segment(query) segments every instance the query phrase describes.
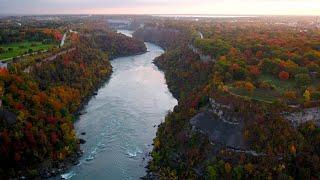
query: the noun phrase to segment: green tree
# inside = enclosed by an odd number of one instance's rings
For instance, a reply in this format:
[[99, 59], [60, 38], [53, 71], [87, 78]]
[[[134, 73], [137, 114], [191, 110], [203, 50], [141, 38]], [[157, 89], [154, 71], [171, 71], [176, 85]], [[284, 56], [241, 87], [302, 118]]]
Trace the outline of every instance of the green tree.
[[208, 166], [207, 169], [208, 175], [210, 180], [216, 180], [217, 178], [217, 171], [215, 166]]
[[268, 59], [264, 59], [262, 62], [261, 66], [263, 67], [261, 68], [263, 72], [268, 73], [274, 74], [277, 75], [280, 70], [279, 66], [278, 65], [275, 61]]

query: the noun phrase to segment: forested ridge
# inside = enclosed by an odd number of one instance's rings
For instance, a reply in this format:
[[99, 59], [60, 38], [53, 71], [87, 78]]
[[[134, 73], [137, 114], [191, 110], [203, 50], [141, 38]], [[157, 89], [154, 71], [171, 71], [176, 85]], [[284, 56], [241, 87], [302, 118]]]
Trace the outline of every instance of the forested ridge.
[[136, 54], [140, 54], [147, 51], [146, 46], [145, 46], [143, 41], [136, 40], [134, 41], [129, 38], [125, 35], [121, 34], [117, 34], [115, 37], [115, 32], [109, 31], [104, 31], [94, 30], [90, 32], [90, 36], [84, 36], [83, 42], [84, 41], [86, 41], [90, 43], [90, 47], [96, 48], [108, 52], [108, 55], [111, 59], [122, 56], [126, 56]]
[[[136, 35], [167, 47], [167, 51], [153, 62], [164, 71], [169, 89], [179, 101], [179, 105], [167, 115], [165, 122], [160, 125], [154, 142], [153, 157], [148, 167], [149, 171], [147, 178], [193, 179], [252, 179], [256, 178], [305, 179], [319, 179], [319, 126], [313, 121], [305, 122], [295, 127], [285, 118], [283, 112], [292, 110], [293, 104], [295, 108], [315, 107], [319, 88], [319, 61], [317, 45], [319, 38], [319, 30], [312, 27], [302, 31], [298, 28], [306, 28], [298, 26], [294, 29], [284, 25], [266, 25], [265, 20], [256, 19], [252, 22], [246, 21], [233, 23], [227, 22], [206, 23], [202, 22], [190, 23], [191, 21], [176, 23], [151, 24], [140, 30]], [[239, 121], [245, 124], [244, 128], [241, 133], [248, 149], [247, 151], [226, 146], [193, 129], [189, 121], [198, 114], [210, 111], [212, 100], [228, 107]], [[170, 31], [183, 29], [189, 22], [189, 30], [174, 37], [165, 32], [166, 27]], [[211, 55], [211, 60], [203, 61], [199, 55]], [[204, 33], [204, 38], [196, 37], [197, 31]], [[265, 96], [260, 97], [257, 91], [262, 91]], [[157, 26], [162, 26], [162, 31], [157, 30]], [[189, 47], [191, 43], [198, 51]], [[148, 37], [152, 33], [152, 38]]]
[[[76, 154], [79, 154], [79, 141], [75, 134], [73, 124], [76, 120], [77, 113], [85, 102], [102, 83], [109, 77], [112, 72], [112, 68], [110, 62], [110, 58], [127, 55], [132, 55], [144, 52], [146, 49], [143, 43], [133, 39], [104, 28], [104, 30], [100, 31], [99, 38], [104, 37], [101, 42], [96, 42], [99, 37], [95, 37], [95, 33], [81, 30], [76, 34], [71, 35], [71, 41], [70, 48], [75, 49], [62, 54], [49, 61], [44, 61], [42, 54], [38, 57], [27, 57], [15, 62], [10, 65], [9, 69], [1, 68], [0, 73], [1, 114], [0, 119], [0, 178], [5, 179], [15, 177], [26, 177], [30, 178], [39, 177], [46, 177], [57, 174], [51, 174], [51, 168], [56, 168], [60, 173], [65, 170], [67, 165], [62, 162], [71, 158], [72, 163], [77, 163]], [[59, 52], [52, 51], [52, 55]], [[30, 67], [28, 71], [24, 69]]]

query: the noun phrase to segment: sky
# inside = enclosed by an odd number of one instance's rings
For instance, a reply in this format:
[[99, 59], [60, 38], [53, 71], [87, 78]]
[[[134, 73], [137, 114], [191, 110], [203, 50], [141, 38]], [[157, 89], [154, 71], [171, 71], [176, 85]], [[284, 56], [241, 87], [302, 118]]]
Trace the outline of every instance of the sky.
[[320, 0], [0, 0], [0, 14], [213, 14], [236, 15], [320, 15]]

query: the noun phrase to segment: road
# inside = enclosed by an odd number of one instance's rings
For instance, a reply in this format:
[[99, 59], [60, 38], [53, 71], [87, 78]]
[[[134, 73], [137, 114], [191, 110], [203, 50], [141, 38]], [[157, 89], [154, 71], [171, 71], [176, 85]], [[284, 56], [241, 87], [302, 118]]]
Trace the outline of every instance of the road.
[[203, 35], [199, 30], [198, 33], [200, 37], [200, 39], [204, 39], [204, 36]]
[[62, 46], [64, 45], [67, 34], [68, 33], [64, 33], [63, 37], [60, 44], [60, 47], [64, 47]]
[[27, 67], [29, 68], [24, 69], [23, 73], [24, 72], [27, 73], [31, 73], [30, 72], [32, 68], [32, 67], [36, 66], [40, 66], [43, 62], [49, 62], [55, 60], [57, 57], [62, 55], [68, 53], [75, 51], [77, 49], [74, 47], [72, 48], [71, 48], [67, 50], [62, 51], [46, 58], [41, 61], [42, 62], [37, 63], [34, 65]]

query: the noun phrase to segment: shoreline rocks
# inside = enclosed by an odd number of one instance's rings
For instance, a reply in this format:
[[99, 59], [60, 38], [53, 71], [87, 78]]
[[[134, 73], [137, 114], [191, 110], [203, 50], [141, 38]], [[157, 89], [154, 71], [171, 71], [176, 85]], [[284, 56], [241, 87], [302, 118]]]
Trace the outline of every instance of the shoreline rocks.
[[85, 144], [86, 142], [86, 140], [80, 138], [79, 141], [80, 144]]
[[38, 170], [40, 178], [45, 179], [55, 177], [63, 173], [64, 173], [73, 166], [79, 164], [79, 158], [83, 155], [83, 151], [79, 148], [75, 153], [70, 156], [65, 160], [61, 162], [52, 162], [48, 161], [41, 164]]

